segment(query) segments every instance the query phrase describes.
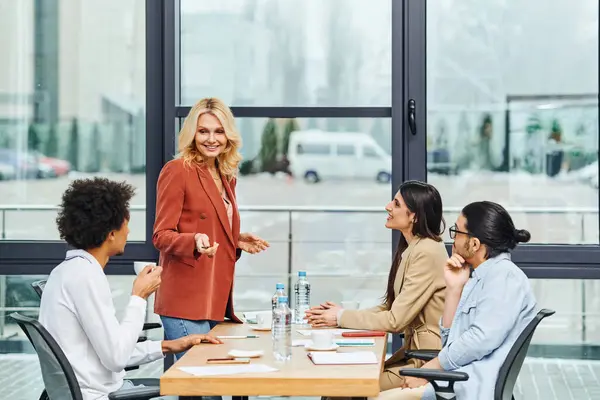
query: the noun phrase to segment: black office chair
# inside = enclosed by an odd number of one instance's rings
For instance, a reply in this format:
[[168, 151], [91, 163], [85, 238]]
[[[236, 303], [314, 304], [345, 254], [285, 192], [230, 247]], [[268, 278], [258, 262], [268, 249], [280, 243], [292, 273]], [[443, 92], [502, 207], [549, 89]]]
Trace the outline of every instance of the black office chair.
[[31, 283], [31, 285], [40, 298], [41, 299], [42, 294], [46, 284], [46, 280], [41, 280]]
[[[45, 390], [40, 399], [50, 399], [83, 400], [81, 390], [71, 365], [58, 344], [47, 330], [36, 320], [14, 312], [10, 317], [16, 321], [28, 338], [36, 352], [40, 363]], [[109, 394], [109, 400], [145, 400], [160, 397], [159, 379], [144, 379], [138, 380], [132, 379], [133, 383], [137, 385], [142, 384], [147, 386], [117, 391]]]
[[[545, 318], [553, 315], [556, 311], [545, 309], [541, 309], [529, 324], [523, 330], [513, 345], [500, 369], [496, 383], [494, 396], [494, 400], [514, 400], [513, 391], [528, 350], [531, 340], [538, 325]], [[468, 373], [454, 371], [445, 371], [426, 369], [412, 369], [400, 369], [400, 375], [422, 378], [428, 380], [434, 388], [437, 400], [457, 400], [454, 391], [454, 382], [465, 381], [469, 379]], [[406, 352], [406, 357], [428, 361], [438, 356], [439, 350], [415, 350]], [[441, 381], [448, 382], [448, 386], [440, 386], [434, 381]]]

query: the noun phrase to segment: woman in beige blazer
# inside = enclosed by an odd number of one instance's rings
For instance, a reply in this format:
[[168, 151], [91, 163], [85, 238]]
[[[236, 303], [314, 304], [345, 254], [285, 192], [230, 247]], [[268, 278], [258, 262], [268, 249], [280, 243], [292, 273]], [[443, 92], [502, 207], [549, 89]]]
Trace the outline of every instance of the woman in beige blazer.
[[388, 213], [386, 228], [399, 230], [402, 234], [397, 247], [389, 275], [386, 294], [382, 305], [374, 308], [362, 310], [345, 310], [330, 301], [307, 311], [307, 318], [312, 327], [336, 327], [383, 331], [394, 333], [404, 332], [404, 346], [386, 362], [380, 381], [381, 391], [402, 386], [405, 379], [398, 374], [399, 368], [418, 368], [424, 363], [420, 360], [406, 359], [404, 355], [405, 350], [428, 349], [441, 349], [441, 340], [439, 328], [439, 321], [443, 311], [445, 286], [443, 268], [448, 255], [441, 237], [445, 225], [443, 216], [441, 196], [435, 187], [429, 184], [417, 181], [407, 181], [401, 185], [395, 197], [385, 208]]

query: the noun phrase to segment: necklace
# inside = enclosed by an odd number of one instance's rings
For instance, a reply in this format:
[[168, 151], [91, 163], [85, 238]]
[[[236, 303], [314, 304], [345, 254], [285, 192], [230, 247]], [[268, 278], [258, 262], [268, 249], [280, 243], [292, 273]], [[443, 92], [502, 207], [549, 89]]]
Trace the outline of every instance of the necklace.
[[216, 177], [214, 173], [212, 172], [214, 171], [209, 169], [209, 172], [212, 178], [216, 181], [221, 180], [221, 178], [218, 172], [216, 173], [217, 175]]
[[[215, 184], [220, 192], [221, 196], [223, 196], [223, 193], [224, 187], [223, 187], [221, 178], [218, 172], [216, 178], [212, 171], [214, 170], [209, 169], [209, 172], [211, 176], [215, 182]], [[221, 185], [218, 184], [221, 183]]]

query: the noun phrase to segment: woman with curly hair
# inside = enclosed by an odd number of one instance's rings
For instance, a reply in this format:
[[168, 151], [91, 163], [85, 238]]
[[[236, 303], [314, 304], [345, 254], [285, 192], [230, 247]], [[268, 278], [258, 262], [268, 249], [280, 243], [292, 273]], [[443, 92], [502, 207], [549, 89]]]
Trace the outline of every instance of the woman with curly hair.
[[[53, 269], [45, 286], [40, 305], [39, 321], [53, 337], [65, 355], [73, 369], [84, 399], [108, 400], [110, 394], [149, 384], [125, 378], [125, 367], [144, 364], [163, 358], [165, 354], [182, 352], [204, 341], [215, 343], [221, 342], [207, 335], [192, 335], [172, 340], [137, 342], [142, 330], [146, 313], [147, 299], [161, 284], [161, 267], [146, 266], [134, 281], [129, 301], [120, 320], [116, 316], [109, 282], [104, 270], [110, 258], [124, 253], [129, 230], [129, 203], [134, 194], [134, 187], [124, 182], [116, 182], [103, 178], [74, 180], [64, 193], [56, 222], [60, 236], [70, 247], [63, 262]], [[53, 391], [48, 391], [53, 398], [61, 397], [62, 391], [55, 386]], [[52, 371], [42, 367], [45, 382]], [[158, 381], [153, 390], [158, 391]]]
[[219, 99], [207, 98], [199, 101], [192, 107], [182, 126], [178, 141], [178, 155], [164, 166], [158, 179], [156, 213], [153, 240], [154, 245], [160, 252], [160, 264], [163, 268], [162, 284], [156, 294], [155, 311], [161, 317], [166, 338], [173, 339], [192, 333], [206, 333], [226, 317], [235, 322], [239, 322], [234, 313], [232, 297], [235, 263], [242, 251], [254, 254], [265, 250], [269, 245], [266, 241], [250, 233], [240, 233], [240, 221], [235, 192], [237, 170], [241, 157], [238, 150], [242, 143], [230, 109]]

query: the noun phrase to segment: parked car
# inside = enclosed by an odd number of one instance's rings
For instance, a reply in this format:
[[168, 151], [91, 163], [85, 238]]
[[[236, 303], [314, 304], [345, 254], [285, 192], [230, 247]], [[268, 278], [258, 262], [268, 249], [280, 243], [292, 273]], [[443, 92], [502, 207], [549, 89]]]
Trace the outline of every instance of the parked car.
[[58, 176], [58, 177], [66, 175], [71, 171], [71, 165], [68, 161], [57, 158], [49, 157], [39, 152], [35, 152], [31, 154], [38, 158], [37, 159], [38, 163], [46, 167], [50, 168], [53, 172], [53, 176]]
[[10, 180], [15, 179], [16, 175], [16, 170], [13, 165], [6, 163], [0, 162], [0, 180]]
[[40, 172], [38, 165], [33, 157], [25, 153], [12, 149], [4, 149], [0, 149], [0, 163], [11, 165], [15, 170], [16, 176], [27, 179], [35, 179], [40, 176]]

